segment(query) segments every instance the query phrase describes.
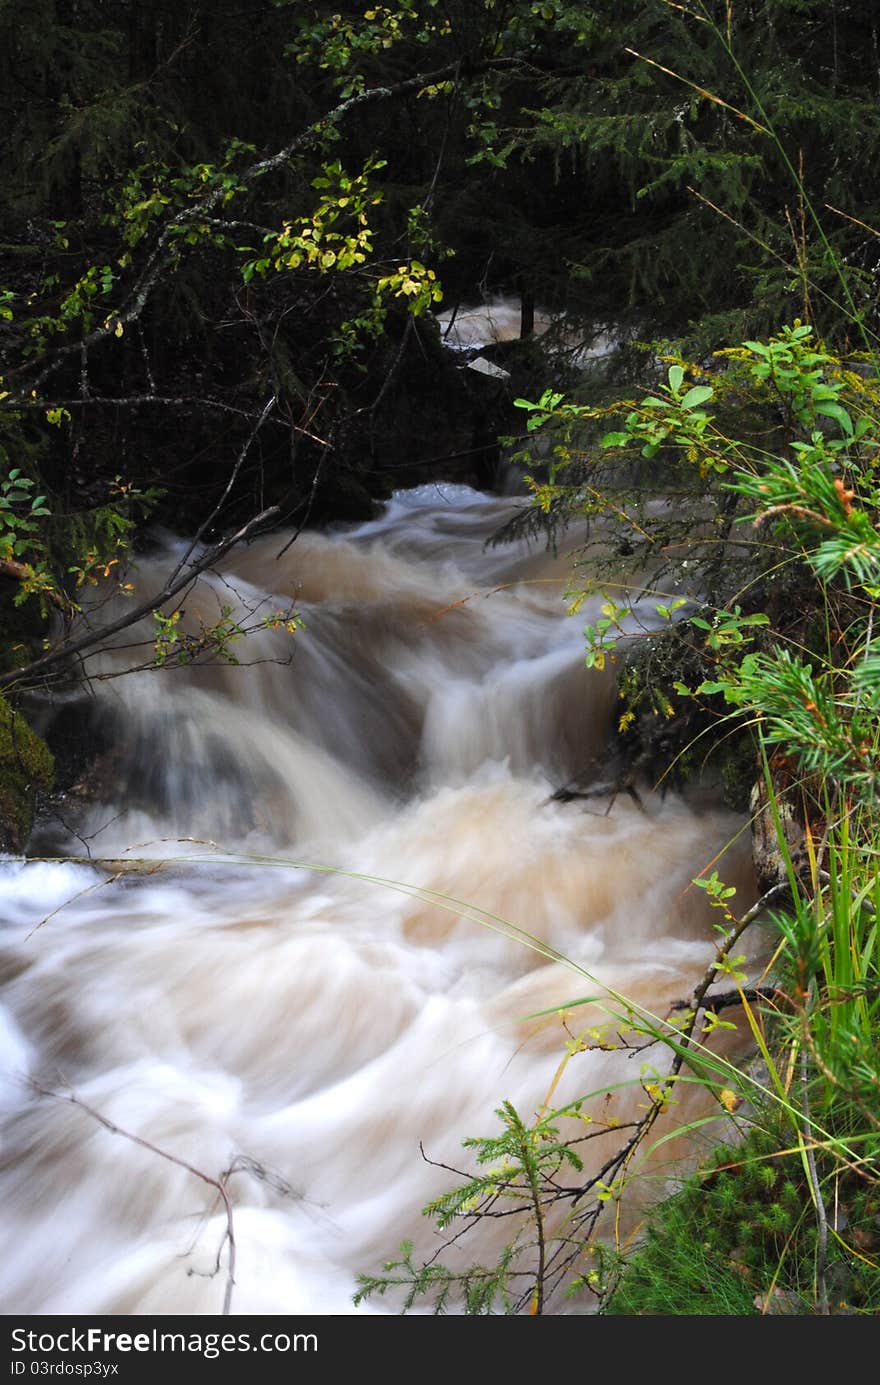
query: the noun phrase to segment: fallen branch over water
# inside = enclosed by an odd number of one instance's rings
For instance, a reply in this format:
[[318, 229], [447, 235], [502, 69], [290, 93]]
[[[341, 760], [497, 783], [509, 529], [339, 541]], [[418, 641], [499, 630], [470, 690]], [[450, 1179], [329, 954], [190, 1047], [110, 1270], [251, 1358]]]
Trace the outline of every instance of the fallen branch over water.
[[198, 575], [212, 566], [233, 547], [251, 537], [256, 531], [277, 518], [279, 512], [278, 507], [270, 507], [252, 518], [237, 532], [214, 545], [198, 558], [194, 558], [182, 572], [179, 566], [160, 590], [115, 621], [84, 633], [76, 638], [65, 640], [55, 648], [24, 666], [0, 675], [0, 691], [9, 687], [28, 686], [37, 676], [41, 679], [51, 672], [56, 671], [70, 659], [102, 645], [110, 638], [135, 624], [145, 616], [150, 615], [187, 588]]

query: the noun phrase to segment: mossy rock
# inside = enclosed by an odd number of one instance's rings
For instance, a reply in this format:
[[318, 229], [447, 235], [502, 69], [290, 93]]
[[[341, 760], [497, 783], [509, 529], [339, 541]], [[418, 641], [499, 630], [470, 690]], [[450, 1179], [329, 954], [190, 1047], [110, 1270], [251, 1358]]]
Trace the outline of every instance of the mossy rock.
[[37, 796], [50, 790], [54, 780], [54, 759], [46, 744], [32, 729], [21, 714], [0, 697], [0, 851], [23, 852], [32, 828]]

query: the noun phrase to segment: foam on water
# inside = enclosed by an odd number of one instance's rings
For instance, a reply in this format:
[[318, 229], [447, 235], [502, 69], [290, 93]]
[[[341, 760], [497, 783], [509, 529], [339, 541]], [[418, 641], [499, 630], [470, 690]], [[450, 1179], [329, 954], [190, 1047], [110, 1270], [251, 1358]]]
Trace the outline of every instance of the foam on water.
[[[374, 1269], [407, 1236], [423, 1251], [437, 1245], [419, 1209], [451, 1181], [434, 1162], [462, 1165], [461, 1139], [493, 1131], [493, 1109], [509, 1098], [527, 1115], [542, 1107], [569, 1037], [554, 1007], [592, 996], [577, 1023], [599, 1024], [618, 992], [659, 1011], [686, 993], [712, 954], [712, 930], [702, 894], [690, 886], [741, 826], [722, 810], [658, 795], [566, 803], [550, 800], [554, 788], [585, 772], [606, 743], [615, 699], [607, 677], [583, 667], [581, 625], [596, 614], [589, 602], [577, 623], [565, 614], [566, 567], [523, 543], [486, 551], [485, 540], [520, 502], [482, 496], [460, 486], [397, 495], [380, 520], [333, 535], [304, 535], [280, 558], [285, 536], [257, 541], [187, 596], [184, 623], [195, 633], [229, 602], [237, 619], [296, 600], [307, 625], [292, 641], [284, 630], [261, 629], [241, 651], [243, 663], [131, 673], [96, 685], [113, 744], [103, 799], [82, 812], [69, 852], [93, 861], [0, 863], [0, 1162], [5, 1313], [218, 1313], [224, 1295], [225, 1215], [207, 1178], [229, 1174], [238, 1256], [232, 1312], [349, 1313], [357, 1272]], [[552, 1099], [613, 1091], [621, 1114], [645, 1099], [628, 1056], [593, 1050], [568, 1063]], [[91, 667], [110, 674], [144, 658], [122, 644]], [[722, 868], [748, 894], [748, 875], [741, 843]], [[484, 1259], [506, 1227], [490, 1225], [468, 1253]], [[162, 571], [160, 554], [137, 579], [148, 583]]]

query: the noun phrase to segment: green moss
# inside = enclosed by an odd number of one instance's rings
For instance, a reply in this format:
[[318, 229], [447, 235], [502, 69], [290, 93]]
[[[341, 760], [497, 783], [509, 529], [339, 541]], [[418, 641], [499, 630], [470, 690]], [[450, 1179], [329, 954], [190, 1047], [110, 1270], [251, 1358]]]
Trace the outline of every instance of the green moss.
[[719, 760], [723, 790], [725, 805], [737, 812], [748, 812], [751, 792], [760, 772], [760, 763], [755, 742], [747, 728], [721, 742], [719, 750]]
[[[782, 1152], [792, 1133], [778, 1118], [765, 1129], [754, 1127], [738, 1147], [719, 1146], [701, 1171], [687, 1180], [679, 1191], [650, 1209], [642, 1242], [628, 1257], [603, 1312], [612, 1315], [754, 1315], [778, 1292], [786, 1311], [810, 1315], [818, 1312], [816, 1283], [817, 1230], [810, 1192], [797, 1150]], [[880, 1196], [873, 1184], [866, 1189], [859, 1174], [838, 1169], [818, 1155], [819, 1175], [830, 1207], [836, 1204], [844, 1232], [828, 1240], [827, 1279], [833, 1313], [876, 1314], [880, 1305], [880, 1272], [877, 1268], [880, 1224], [875, 1218]]]
[[15, 711], [4, 699], [0, 698], [0, 849], [22, 851], [32, 828], [37, 792], [46, 792], [51, 788], [54, 776], [54, 759], [43, 740], [32, 730], [20, 712]]

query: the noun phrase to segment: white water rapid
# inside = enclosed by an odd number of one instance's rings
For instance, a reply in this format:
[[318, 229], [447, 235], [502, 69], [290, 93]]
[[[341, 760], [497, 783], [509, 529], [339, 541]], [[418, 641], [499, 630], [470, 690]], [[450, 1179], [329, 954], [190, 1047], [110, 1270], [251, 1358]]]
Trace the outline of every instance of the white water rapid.
[[[712, 922], [703, 892], [689, 885], [741, 831], [741, 821], [709, 803], [651, 794], [559, 802], [552, 791], [588, 769], [606, 742], [616, 703], [609, 677], [585, 669], [582, 616], [566, 616], [567, 561], [522, 542], [486, 549], [485, 539], [522, 503], [447, 485], [398, 495], [378, 520], [339, 533], [303, 535], [278, 559], [285, 536], [265, 538], [234, 554], [187, 597], [182, 623], [195, 635], [223, 612], [252, 624], [295, 601], [305, 629], [263, 628], [232, 647], [241, 660], [111, 674], [151, 656], [149, 647], [118, 649], [90, 662], [97, 713], [112, 729], [100, 800], [66, 806], [68, 860], [5, 860], [0, 868], [0, 1167], [2, 1312], [22, 1314], [219, 1314], [228, 1263], [225, 1213], [212, 1180], [228, 1169], [237, 1256], [231, 1312], [350, 1314], [357, 1273], [376, 1270], [407, 1236], [425, 1256], [443, 1243], [419, 1209], [455, 1179], [423, 1158], [462, 1166], [462, 1138], [497, 1131], [494, 1108], [507, 1098], [530, 1120], [548, 1095], [569, 1036], [558, 1015], [533, 1016], [608, 985], [658, 1012], [687, 993], [712, 956]], [[595, 1108], [624, 1118], [646, 1100], [637, 1080], [644, 1057], [592, 1050], [570, 1060], [551, 1099], [557, 1104], [597, 1091]], [[508, 1222], [479, 1226], [449, 1256], [487, 1260]], [[746, 845], [741, 837], [716, 866], [750, 903]], [[137, 589], [148, 590], [170, 561], [166, 552], [139, 566]], [[603, 1019], [596, 1004], [567, 1018], [575, 1035]], [[544, 943], [585, 969], [598, 983], [540, 954]], [[394, 1300], [374, 1299], [358, 1312], [397, 1312]], [[669, 1171], [659, 1163], [653, 1195]]]

